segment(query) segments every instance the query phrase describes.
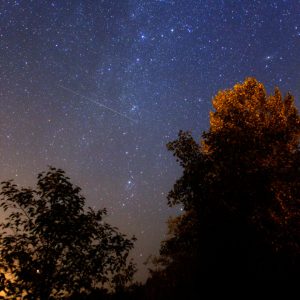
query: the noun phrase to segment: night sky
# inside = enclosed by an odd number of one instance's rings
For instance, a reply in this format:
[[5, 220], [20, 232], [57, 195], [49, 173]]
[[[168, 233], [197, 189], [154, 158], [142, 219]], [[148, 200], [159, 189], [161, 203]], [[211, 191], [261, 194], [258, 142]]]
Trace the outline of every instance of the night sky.
[[182, 0], [140, 1], [136, 0], [10, 1], [0, 0], [0, 145], [1, 181], [12, 178], [19, 184], [32, 186], [36, 181], [36, 175], [50, 165], [64, 169], [73, 182], [81, 187], [89, 205], [98, 208], [106, 207], [109, 213], [108, 222], [119, 227], [120, 231], [138, 237], [133, 254], [139, 268], [137, 279], [146, 279], [146, 268], [142, 264], [150, 254], [156, 254], [167, 229], [166, 223], [168, 216], [180, 213], [180, 207], [171, 209], [167, 207], [166, 195], [182, 172], [171, 154], [166, 151], [165, 143], [175, 139], [179, 130], [191, 130], [197, 139], [209, 124], [208, 113], [211, 108], [211, 99], [219, 89], [229, 88], [249, 76], [254, 76], [265, 84], [270, 93], [276, 85], [284, 92], [290, 91], [299, 100], [300, 92], [300, 1], [198, 1]]

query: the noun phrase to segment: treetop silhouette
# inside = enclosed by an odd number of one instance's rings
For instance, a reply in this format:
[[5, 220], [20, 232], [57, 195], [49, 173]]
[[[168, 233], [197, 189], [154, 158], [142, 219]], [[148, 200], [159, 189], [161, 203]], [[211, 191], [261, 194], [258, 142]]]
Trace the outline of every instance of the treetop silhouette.
[[64, 171], [52, 167], [46, 172], [39, 174], [36, 189], [26, 188], [19, 188], [11, 181], [3, 182], [2, 186], [0, 207], [6, 211], [5, 221], [0, 224], [0, 251], [1, 287], [8, 297], [17, 298], [25, 295], [29, 299], [44, 299], [69, 297], [80, 294], [87, 295], [98, 289], [104, 289], [108, 287], [117, 289], [124, 286], [132, 278], [135, 268], [133, 263], [127, 261], [129, 252], [133, 247], [134, 238], [128, 239], [116, 229], [104, 221], [106, 209], [96, 211], [90, 208], [84, 209], [85, 199], [80, 193], [80, 188], [73, 185], [65, 175]]

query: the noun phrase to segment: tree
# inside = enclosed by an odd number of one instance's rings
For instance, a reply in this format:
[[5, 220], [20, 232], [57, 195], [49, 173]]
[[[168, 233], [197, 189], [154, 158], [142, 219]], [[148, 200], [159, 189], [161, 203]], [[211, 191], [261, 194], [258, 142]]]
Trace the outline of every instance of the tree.
[[52, 167], [46, 172], [39, 174], [36, 189], [26, 188], [19, 188], [11, 181], [3, 182], [2, 186], [0, 207], [6, 212], [6, 218], [0, 225], [2, 231], [0, 235], [0, 267], [1, 271], [0, 278], [1, 287], [8, 297], [15, 299], [25, 295], [29, 299], [57, 299], [81, 295], [87, 295], [99, 289], [103, 291], [107, 287], [118, 289], [125, 285], [132, 278], [135, 268], [133, 263], [127, 261], [129, 252], [133, 247], [134, 238], [128, 239], [115, 228], [104, 222], [105, 209], [96, 211], [90, 208], [84, 209], [85, 199], [80, 193], [80, 188], [73, 185], [65, 175], [64, 171]]
[[163, 242], [160, 251], [160, 255], [157, 257], [150, 257], [148, 261], [150, 274], [150, 276], [145, 285], [145, 290], [143, 299], [147, 300], [164, 299], [195, 299], [199, 294], [199, 270], [197, 261], [198, 249], [199, 251], [197, 240], [197, 228], [194, 228], [197, 223], [191, 211], [190, 211], [177, 217], [168, 219], [168, 224], [169, 230], [168, 235], [168, 239]]
[[160, 259], [167, 263], [161, 265], [165, 273], [173, 268], [179, 270], [191, 265], [194, 281], [198, 275], [208, 278], [233, 278], [250, 277], [254, 279], [285, 279], [299, 277], [300, 231], [300, 154], [299, 149], [300, 127], [300, 118], [292, 97], [289, 93], [283, 98], [276, 87], [274, 95], [267, 96], [264, 86], [253, 78], [247, 78], [244, 83], [235, 85], [232, 89], [219, 92], [213, 100], [214, 111], [210, 113], [210, 127], [208, 132], [204, 132], [200, 144], [195, 141], [189, 132], [180, 132], [178, 139], [168, 144], [168, 149], [173, 152], [183, 169], [183, 175], [175, 184], [168, 196], [168, 205], [183, 205], [184, 213], [173, 220], [168, 239], [163, 242], [160, 253]]

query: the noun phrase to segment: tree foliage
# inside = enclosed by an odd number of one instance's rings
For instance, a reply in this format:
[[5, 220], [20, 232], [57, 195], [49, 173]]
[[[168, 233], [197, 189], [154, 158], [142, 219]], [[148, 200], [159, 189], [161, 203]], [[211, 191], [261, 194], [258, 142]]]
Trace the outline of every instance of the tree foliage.
[[58, 299], [78, 295], [89, 294], [98, 289], [111, 288], [120, 288], [130, 281], [135, 270], [133, 263], [127, 259], [129, 252], [133, 247], [134, 238], [128, 239], [115, 228], [103, 221], [106, 214], [106, 209], [96, 211], [90, 208], [84, 209], [85, 199], [80, 193], [80, 188], [73, 185], [60, 169], [50, 168], [48, 172], [39, 174], [36, 189], [28, 188], [19, 188], [11, 181], [3, 182], [2, 186], [0, 207], [6, 212], [6, 219], [1, 223], [0, 246], [1, 268], [0, 281], [2, 291], [6, 292], [6, 297], [15, 299], [25, 295], [29, 299]]
[[200, 275], [210, 278], [239, 278], [245, 276], [255, 279], [285, 279], [299, 276], [300, 232], [300, 154], [299, 149], [300, 127], [300, 118], [292, 96], [288, 93], [284, 98], [277, 87], [273, 95], [267, 96], [264, 86], [253, 78], [248, 78], [241, 84], [237, 84], [232, 89], [220, 91], [213, 100], [214, 111], [210, 112], [210, 128], [203, 135], [199, 145], [189, 132], [180, 132], [178, 139], [168, 144], [168, 148], [175, 156], [183, 169], [183, 175], [175, 184], [168, 196], [169, 205], [183, 205], [184, 213], [171, 222], [169, 238], [163, 242], [160, 255], [162, 272], [170, 274], [176, 269], [180, 275], [185, 268], [190, 268], [193, 279], [185, 282], [187, 286]]

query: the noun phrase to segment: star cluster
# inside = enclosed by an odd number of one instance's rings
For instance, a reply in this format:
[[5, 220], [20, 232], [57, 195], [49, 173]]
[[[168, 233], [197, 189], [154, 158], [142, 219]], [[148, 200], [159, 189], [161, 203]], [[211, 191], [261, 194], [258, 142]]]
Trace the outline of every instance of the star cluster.
[[18, 184], [33, 185], [36, 174], [51, 165], [64, 169], [74, 182], [81, 186], [90, 206], [97, 208], [107, 207], [110, 215], [109, 220], [129, 235], [135, 234], [138, 239], [134, 255], [140, 269], [138, 278], [145, 279], [146, 271], [142, 264], [150, 253], [156, 253], [166, 231], [166, 221], [169, 215], [180, 212], [180, 208], [167, 208], [166, 195], [180, 174], [180, 170], [170, 153], [166, 151], [165, 143], [175, 138], [179, 129], [192, 130], [197, 137], [207, 128], [211, 97], [220, 89], [229, 87], [248, 76], [254, 76], [265, 83], [269, 92], [277, 85], [284, 91], [291, 91], [299, 100], [300, 90], [300, 1], [223, 1], [171, 0], [33, 1], [0, 1], [0, 102], [1, 179], [15, 178]]

